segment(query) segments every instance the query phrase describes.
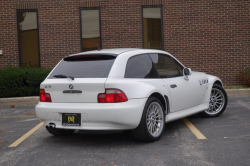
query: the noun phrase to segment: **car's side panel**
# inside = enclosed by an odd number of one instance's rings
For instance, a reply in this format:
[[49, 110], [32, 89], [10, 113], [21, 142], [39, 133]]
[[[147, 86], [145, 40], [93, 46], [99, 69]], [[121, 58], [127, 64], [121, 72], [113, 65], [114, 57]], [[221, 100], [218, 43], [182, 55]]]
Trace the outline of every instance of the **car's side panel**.
[[166, 122], [168, 122], [183, 118], [189, 116], [203, 111], [207, 109], [208, 109], [209, 105], [209, 103], [205, 103], [203, 104], [202, 104], [189, 108], [183, 110], [168, 114], [167, 116], [166, 114], [165, 121]]
[[146, 79], [126, 78], [108, 78], [106, 82], [105, 83], [105, 88], [116, 88], [121, 90], [126, 94], [128, 99], [144, 98], [148, 98], [151, 94], [156, 92], [161, 94], [163, 96], [165, 95], [169, 97], [170, 95], [169, 91], [165, 86], [165, 84], [163, 80], [161, 79]]
[[[199, 80], [204, 77], [206, 77], [207, 76], [203, 73], [192, 73], [194, 74], [190, 75], [188, 80], [185, 80], [183, 76], [173, 78], [169, 78], [163, 79], [170, 90], [171, 97], [172, 101], [172, 107], [170, 111], [173, 112], [179, 111], [185, 109], [196, 106], [200, 104], [201, 104], [201, 100], [204, 95], [205, 90], [203, 89], [199, 83]], [[175, 88], [171, 88], [172, 85], [176, 85], [176, 87]]]

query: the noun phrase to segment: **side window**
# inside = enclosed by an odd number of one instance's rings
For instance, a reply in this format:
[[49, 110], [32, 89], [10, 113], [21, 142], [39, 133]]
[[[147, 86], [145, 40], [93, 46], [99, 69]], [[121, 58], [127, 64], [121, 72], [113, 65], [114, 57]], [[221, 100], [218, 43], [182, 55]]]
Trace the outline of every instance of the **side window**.
[[150, 56], [155, 65], [156, 68], [158, 72], [160, 77], [163, 78], [169, 78], [176, 77], [180, 76], [180, 74], [176, 67], [176, 66], [170, 56], [161, 54], [150, 54]]
[[125, 74], [125, 78], [159, 78], [159, 77], [155, 68], [148, 54], [144, 54], [140, 55], [137, 55], [130, 58], [127, 63]]
[[172, 58], [177, 67], [177, 68], [179, 71], [181, 75], [183, 75], [183, 71], [184, 67], [178, 62], [173, 58]]

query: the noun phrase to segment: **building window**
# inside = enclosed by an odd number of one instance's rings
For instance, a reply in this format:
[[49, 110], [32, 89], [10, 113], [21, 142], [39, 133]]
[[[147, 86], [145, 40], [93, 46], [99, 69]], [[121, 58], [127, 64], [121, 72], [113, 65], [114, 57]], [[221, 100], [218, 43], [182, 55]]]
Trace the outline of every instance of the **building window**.
[[81, 50], [84, 51], [97, 50], [97, 46], [96, 45], [101, 48], [101, 43], [100, 20], [100, 16], [99, 9], [81, 9], [80, 15], [81, 21]]
[[38, 30], [37, 11], [35, 10], [19, 10], [21, 11], [17, 11], [18, 34], [19, 38], [19, 60], [20, 66], [27, 66], [38, 67], [40, 66], [39, 51], [39, 43]]
[[142, 8], [143, 20], [143, 44], [144, 48], [154, 49], [163, 50], [163, 41], [162, 24], [162, 19], [161, 8], [159, 7], [153, 7], [147, 8], [149, 7], [144, 7]]

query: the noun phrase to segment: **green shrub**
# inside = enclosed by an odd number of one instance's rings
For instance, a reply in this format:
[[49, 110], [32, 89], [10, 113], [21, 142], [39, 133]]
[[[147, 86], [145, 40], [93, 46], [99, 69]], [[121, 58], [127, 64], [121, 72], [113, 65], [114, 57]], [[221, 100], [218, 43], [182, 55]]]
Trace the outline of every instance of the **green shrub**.
[[44, 80], [51, 70], [47, 69], [37, 68], [28, 67], [22, 68], [12, 67], [8, 67], [4, 69], [0, 69], [0, 98], [9, 97], [15, 97], [26, 96], [39, 95], [40, 83]]
[[245, 69], [239, 74], [240, 81], [241, 80], [245, 86], [250, 87], [250, 67], [249, 67]]

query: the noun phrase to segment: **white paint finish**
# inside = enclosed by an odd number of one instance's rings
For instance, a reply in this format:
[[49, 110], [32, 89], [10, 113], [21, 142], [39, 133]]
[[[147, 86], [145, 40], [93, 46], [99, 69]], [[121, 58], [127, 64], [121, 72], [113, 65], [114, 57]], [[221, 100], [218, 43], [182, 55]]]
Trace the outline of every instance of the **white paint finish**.
[[[41, 88], [43, 88], [44, 89], [46, 93], [50, 93], [51, 97], [53, 103], [97, 103], [97, 97], [99, 93], [104, 93], [105, 91], [104, 84], [107, 79], [108, 78], [76, 78], [73, 80], [69, 78], [64, 78], [66, 79], [47, 79], [41, 84]], [[63, 93], [64, 90], [70, 90], [69, 87], [70, 84], [74, 86], [73, 90], [80, 90], [83, 92], [81, 93]], [[50, 88], [45, 88], [46, 85], [52, 87]]]
[[[70, 128], [88, 130], [112, 130], [135, 129], [140, 122], [143, 110], [148, 97], [154, 93], [158, 93], [162, 96], [167, 96], [169, 100], [170, 113], [166, 117], [166, 122], [181, 118], [203, 111], [208, 108], [208, 104], [211, 91], [213, 84], [216, 80], [220, 80], [219, 78], [199, 72], [192, 72], [186, 81], [183, 76], [165, 79], [140, 79], [124, 78], [127, 62], [129, 58], [139, 54], [155, 53], [166, 54], [174, 58], [172, 55], [161, 50], [143, 49], [123, 48], [125, 49], [109, 49], [98, 51], [92, 51], [71, 55], [104, 54], [114, 54], [118, 55], [110, 71], [108, 78], [75, 78], [75, 80], [71, 80], [70, 78], [60, 79], [47, 79], [41, 84], [41, 88], [45, 88], [45, 85], [49, 85], [52, 87], [45, 89], [46, 93], [50, 93], [52, 98], [52, 103], [44, 103], [40, 102], [36, 107], [36, 112], [38, 117], [47, 124], [51, 122], [55, 123], [58, 128]], [[97, 95], [104, 92], [106, 88], [116, 88], [122, 90], [126, 95], [129, 100], [123, 103], [97, 103]], [[82, 127], [62, 126], [61, 124], [61, 113], [81, 113], [82, 117]], [[62, 90], [69, 90], [69, 84], [73, 85], [75, 90], [82, 90], [83, 94], [63, 94]], [[199, 81], [204, 79], [208, 79], [208, 84], [200, 85]], [[171, 84], [176, 84], [178, 88], [170, 88]]]
[[164, 84], [163, 80], [159, 79], [141, 79], [123, 78], [124, 79], [118, 78], [109, 78], [105, 83], [105, 88], [114, 88], [121, 89], [125, 93], [128, 98], [129, 99], [142, 98], [146, 98], [150, 96], [151, 94], [156, 92], [161, 94], [162, 96], [167, 95], [165, 96], [169, 96], [169, 95], [168, 91], [164, 88]]
[[[186, 80], [183, 78], [186, 76], [177, 77], [173, 78], [169, 78], [163, 79], [166, 83], [166, 85], [169, 89], [171, 94], [171, 99], [172, 103], [171, 112], [173, 112], [185, 109], [186, 108], [193, 107], [200, 104], [200, 102], [204, 93], [204, 89], [202, 89], [199, 83], [199, 78], [204, 76], [204, 73], [193, 72], [193, 74], [187, 77], [190, 79]], [[172, 85], [173, 85], [174, 84], [178, 87], [174, 88], [169, 87]]]
[[68, 56], [82, 55], [97, 54], [95, 55], [104, 54], [113, 54], [117, 55], [122, 53], [125, 52], [136, 50], [139, 50], [136, 48], [118, 48], [114, 49], [101, 49], [100, 51], [96, 50], [85, 52], [81, 52], [76, 54], [70, 55]]
[[[61, 104], [55, 103], [47, 103], [39, 102], [35, 109], [38, 118], [46, 124], [51, 123], [55, 123], [57, 128], [77, 129], [92, 130], [110, 130], [131, 129], [136, 128], [139, 124], [144, 106], [148, 98], [144, 98], [142, 99], [132, 99], [126, 102], [122, 103], [59, 103]], [[85, 118], [82, 118], [82, 124], [80, 127], [70, 126], [62, 126], [61, 117], [61, 113], [71, 113], [69, 112], [76, 113], [80, 113], [85, 115]], [[86, 118], [88, 120], [86, 123]]]
[[179, 119], [195, 114], [203, 111], [207, 109], [208, 109], [209, 105], [209, 103], [203, 103], [205, 104], [201, 104], [197, 106], [189, 108], [183, 110], [168, 114], [167, 116], [166, 114], [165, 121], [165, 122], [169, 122]]

